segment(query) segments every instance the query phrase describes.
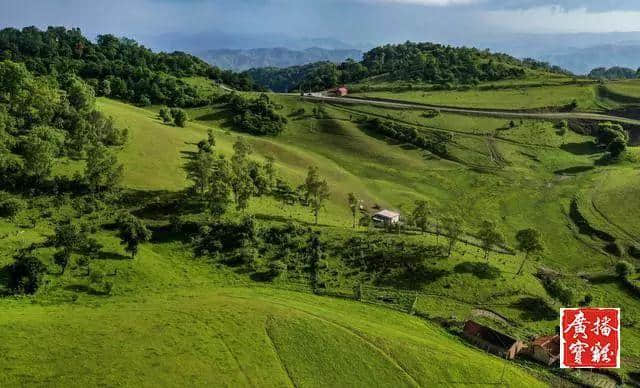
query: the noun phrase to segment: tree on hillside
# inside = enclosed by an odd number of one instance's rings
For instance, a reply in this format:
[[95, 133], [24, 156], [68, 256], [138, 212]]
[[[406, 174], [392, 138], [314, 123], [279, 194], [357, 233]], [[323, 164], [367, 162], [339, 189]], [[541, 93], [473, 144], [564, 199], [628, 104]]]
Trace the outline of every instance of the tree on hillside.
[[311, 276], [312, 284], [314, 292], [318, 286], [320, 261], [321, 261], [324, 255], [323, 249], [323, 245], [320, 239], [320, 232], [311, 232], [305, 249], [305, 253], [311, 272]]
[[459, 238], [462, 233], [462, 221], [459, 217], [451, 216], [443, 219], [442, 227], [445, 233], [448, 240], [448, 250], [447, 257], [450, 257], [453, 249]]
[[166, 107], [162, 107], [159, 111], [159, 117], [162, 119], [163, 123], [167, 124], [171, 123], [172, 119], [171, 111]]
[[215, 160], [213, 162], [209, 179], [209, 186], [205, 196], [207, 203], [208, 210], [213, 217], [218, 217], [224, 214], [230, 204], [231, 181], [232, 173], [231, 168], [228, 162], [222, 155]]
[[598, 143], [602, 146], [606, 148], [612, 158], [617, 158], [625, 151], [629, 140], [629, 135], [622, 125], [609, 122], [599, 123], [597, 136], [598, 138]]
[[141, 220], [129, 213], [125, 213], [120, 215], [117, 223], [119, 232], [118, 234], [121, 240], [121, 244], [125, 246], [125, 250], [131, 254], [132, 260], [138, 252], [138, 248], [139, 244], [151, 240], [151, 233], [146, 226]]
[[248, 143], [243, 137], [239, 137], [233, 146], [234, 153], [231, 159], [231, 168], [232, 174], [231, 181], [231, 185], [237, 209], [244, 211], [248, 206], [249, 201], [251, 197], [255, 193], [256, 189], [249, 173], [249, 162], [248, 157], [253, 151]]
[[210, 184], [213, 166], [214, 164], [214, 157], [211, 153], [200, 150], [194, 157], [186, 163], [185, 168], [187, 174], [187, 178], [193, 182], [196, 193], [204, 196]]
[[627, 146], [627, 141], [625, 141], [625, 139], [621, 137], [617, 137], [607, 146], [607, 150], [610, 154], [612, 158], [617, 158], [626, 150]]
[[273, 192], [275, 199], [282, 203], [283, 207], [290, 206], [294, 205], [297, 201], [296, 191], [291, 187], [289, 183], [282, 179], [277, 179]]
[[175, 125], [179, 127], [185, 127], [188, 120], [188, 116], [186, 112], [183, 110], [179, 108], [172, 108], [170, 112], [173, 119]]
[[306, 202], [308, 203], [311, 208], [315, 218], [315, 224], [318, 225], [318, 216], [320, 211], [324, 206], [324, 202], [328, 199], [330, 194], [328, 185], [326, 181], [320, 177], [318, 168], [314, 166], [309, 167], [307, 176], [305, 182], [302, 187]]
[[8, 274], [8, 288], [15, 294], [31, 294], [35, 293], [41, 284], [47, 270], [45, 265], [29, 251], [20, 251], [14, 258], [14, 263], [9, 267]]
[[616, 274], [621, 278], [625, 278], [635, 272], [635, 268], [634, 267], [630, 262], [622, 260], [617, 263], [615, 267]]
[[517, 249], [525, 254], [522, 262], [516, 274], [517, 275], [521, 274], [525, 264], [528, 259], [530, 254], [534, 254], [542, 252], [544, 248], [541, 239], [541, 235], [537, 230], [533, 229], [525, 229], [517, 232], [516, 236], [516, 240], [518, 241]]
[[123, 165], [118, 163], [117, 156], [105, 146], [98, 144], [87, 151], [87, 158], [85, 170], [85, 178], [91, 192], [97, 192], [106, 189], [112, 190], [118, 187], [121, 181], [124, 170]]
[[353, 220], [353, 228], [355, 229], [357, 225], [356, 223], [356, 219], [358, 214], [360, 202], [361, 202], [357, 197], [355, 193], [349, 193], [348, 196], [348, 202], [350, 210], [352, 214]]
[[275, 185], [277, 179], [277, 175], [275, 165], [275, 160], [273, 156], [269, 155], [265, 156], [265, 161], [263, 165], [265, 176], [268, 186], [272, 189]]
[[72, 252], [82, 246], [86, 241], [85, 235], [82, 232], [78, 226], [69, 222], [67, 222], [56, 226], [54, 235], [50, 240], [53, 246], [62, 249], [54, 255], [54, 262], [61, 267], [61, 274], [65, 274], [64, 273], [71, 257]]
[[482, 243], [482, 248], [484, 252], [484, 257], [488, 262], [489, 256], [489, 252], [496, 246], [504, 243], [504, 237], [497, 230], [495, 224], [489, 221], [483, 221], [479, 231], [478, 236]]
[[411, 220], [414, 225], [420, 229], [423, 235], [427, 231], [428, 225], [428, 219], [430, 215], [430, 208], [428, 202], [422, 200], [418, 200], [415, 202], [415, 206], [411, 214]]
[[35, 180], [36, 183], [42, 183], [43, 180], [49, 177], [58, 151], [58, 147], [54, 143], [47, 139], [44, 139], [36, 133], [32, 131], [25, 139], [23, 143], [24, 147], [24, 151], [23, 155], [24, 159], [24, 171]]
[[216, 141], [215, 136], [212, 129], [208, 129], [207, 134], [207, 139], [201, 140], [198, 144], [198, 149], [207, 152], [214, 152], [216, 144]]

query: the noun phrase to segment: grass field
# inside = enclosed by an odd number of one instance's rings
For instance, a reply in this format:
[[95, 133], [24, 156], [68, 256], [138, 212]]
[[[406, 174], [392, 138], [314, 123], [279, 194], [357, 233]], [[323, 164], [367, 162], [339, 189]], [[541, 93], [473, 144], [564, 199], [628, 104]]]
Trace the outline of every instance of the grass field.
[[636, 80], [626, 80], [624, 81], [609, 82], [605, 84], [605, 88], [610, 91], [618, 95], [631, 98], [637, 100], [634, 102], [640, 102], [640, 81]]
[[[164, 124], [155, 116], [159, 107], [139, 108], [109, 99], [99, 99], [99, 109], [130, 130], [130, 139], [117, 153], [125, 168], [124, 187], [152, 197], [170, 196], [188, 186], [183, 166], [209, 128], [214, 129], [218, 151], [229, 156], [237, 136], [245, 136], [254, 149], [253, 158], [275, 157], [278, 174], [296, 186], [303, 182], [308, 166], [317, 166], [330, 185], [331, 196], [317, 227], [331, 241], [372, 232], [352, 230], [347, 194], [355, 191], [369, 208], [376, 204], [408, 214], [417, 198], [429, 201], [433, 210], [431, 221], [435, 224], [454, 211], [463, 217], [465, 236], [471, 239], [482, 219], [494, 220], [510, 248], [516, 245], [515, 232], [532, 226], [542, 233], [546, 251], [525, 265], [524, 275], [516, 276], [522, 255], [492, 253], [487, 263], [493, 270], [491, 277], [473, 271], [484, 255], [474, 245], [458, 244], [451, 257], [427, 263], [433, 276], [419, 286], [416, 308], [423, 316], [460, 322], [473, 317], [522, 338], [554, 332], [560, 305], [534, 275], [539, 268], [556, 269], [575, 290], [578, 301], [590, 294], [594, 305], [623, 307], [623, 376], [640, 369], [640, 301], [614, 279], [592, 283], [577, 275], [611, 275], [617, 259], [603, 251], [604, 242], [581, 233], [570, 216], [571, 202], [578, 197], [580, 211], [590, 224], [618, 236], [627, 247], [639, 233], [636, 163], [629, 161], [604, 167], [598, 163], [604, 154], [593, 146], [593, 138], [571, 132], [559, 135], [551, 122], [528, 119], [511, 123], [504, 119], [447, 114], [424, 118], [423, 111], [386, 109], [363, 105], [345, 106], [322, 105], [326, 116], [319, 120], [312, 114], [314, 105], [292, 96], [272, 95], [289, 122], [279, 137], [257, 137], [235, 133], [223, 105], [187, 110], [191, 119], [185, 129]], [[524, 363], [508, 363], [470, 347], [432, 321], [367, 304], [266, 287], [250, 280], [246, 273], [203, 259], [194, 259], [191, 245], [177, 241], [156, 241], [143, 245], [137, 259], [129, 260], [113, 231], [103, 230], [94, 234], [104, 246], [103, 255], [92, 263], [115, 285], [110, 296], [102, 295], [72, 268], [63, 276], [50, 272], [45, 286], [32, 298], [0, 298], [0, 352], [8, 362], [0, 361], [0, 386], [32, 385], [41, 386], [203, 386], [457, 386], [472, 382], [479, 385], [556, 385], [563, 383], [543, 368]], [[422, 102], [508, 109], [535, 108], [577, 99], [581, 109], [596, 109], [594, 87], [571, 85], [513, 90], [426, 93], [428, 102], [418, 93], [393, 94], [398, 100], [413, 96]], [[56, 222], [77, 211], [72, 198], [62, 198], [54, 213], [45, 219], [35, 207], [12, 222], [0, 219], [0, 267], [9, 263], [14, 250], [47, 238]], [[397, 121], [421, 131], [451, 134], [449, 159], [363, 130], [357, 119], [367, 116]], [[252, 200], [247, 212], [255, 215], [260, 227], [288, 220], [311, 224], [312, 212], [300, 206], [287, 207], [267, 197]], [[54, 172], [69, 175], [82, 169], [82, 161], [63, 161]], [[344, 271], [340, 276], [341, 287], [349, 289], [364, 277]], [[441, 236], [411, 234], [401, 238], [442, 245]], [[51, 247], [38, 250], [49, 267], [54, 268]], [[531, 300], [551, 305], [551, 314], [532, 308]], [[32, 217], [38, 218], [34, 226], [26, 226]], [[326, 259], [340, 270], [337, 260]], [[154, 225], [167, 220], [151, 218]], [[230, 218], [243, 215], [232, 210]], [[488, 311], [503, 317], [495, 320]]]
[[603, 106], [597, 99], [594, 87], [588, 84], [582, 85], [567, 84], [569, 85], [538, 87], [517, 86], [510, 88], [491, 90], [472, 89], [465, 91], [407, 91], [399, 92], [377, 91], [356, 93], [355, 97], [382, 98], [445, 106], [491, 109], [518, 110], [525, 110], [549, 108], [559, 108], [569, 105], [575, 100], [578, 104], [577, 109], [581, 111], [591, 111], [595, 112], [603, 110]]
[[544, 386], [522, 369], [464, 345], [461, 341], [424, 321], [384, 309], [276, 290], [237, 288], [209, 289], [194, 288], [166, 294], [141, 295], [135, 298], [49, 306], [4, 305], [0, 323], [3, 355], [10, 364], [0, 365], [0, 385], [5, 386], [23, 385], [54, 386], [118, 385], [123, 386], [381, 386], [410, 386], [423, 385], [454, 386], [467, 382], [491, 384], [503, 381], [520, 381], [532, 386]]

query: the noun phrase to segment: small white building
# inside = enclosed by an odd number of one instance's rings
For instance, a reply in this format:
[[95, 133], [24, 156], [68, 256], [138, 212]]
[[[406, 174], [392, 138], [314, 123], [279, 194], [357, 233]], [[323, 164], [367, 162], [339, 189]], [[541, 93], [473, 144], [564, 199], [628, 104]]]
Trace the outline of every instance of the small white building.
[[386, 225], [393, 225], [398, 223], [400, 218], [400, 214], [386, 209], [374, 214], [372, 218], [374, 222]]

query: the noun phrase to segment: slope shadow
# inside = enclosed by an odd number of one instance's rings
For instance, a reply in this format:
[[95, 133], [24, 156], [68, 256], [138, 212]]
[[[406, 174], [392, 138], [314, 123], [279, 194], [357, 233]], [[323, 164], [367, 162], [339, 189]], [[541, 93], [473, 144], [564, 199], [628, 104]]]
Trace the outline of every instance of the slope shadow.
[[96, 258], [96, 259], [101, 260], [116, 260], [120, 261], [127, 260], [131, 260], [131, 257], [114, 252], [106, 252], [100, 251], [102, 252], [99, 252]]
[[499, 268], [492, 266], [488, 263], [472, 262], [464, 262], [459, 264], [454, 267], [454, 271], [459, 274], [472, 274], [480, 279], [496, 279], [500, 276], [501, 272]]
[[541, 321], [539, 320], [549, 321], [556, 320], [558, 316], [556, 309], [552, 308], [543, 298], [537, 297], [524, 297], [510, 305], [510, 307], [517, 309], [521, 311], [520, 318], [529, 321]]
[[594, 154], [599, 153], [599, 149], [595, 143], [591, 141], [587, 141], [582, 143], [567, 143], [560, 146], [561, 149], [567, 152], [571, 153], [575, 155], [590, 155]]
[[568, 168], [554, 171], [554, 174], [561, 175], [572, 175], [592, 170], [596, 167], [592, 166], [576, 166]]

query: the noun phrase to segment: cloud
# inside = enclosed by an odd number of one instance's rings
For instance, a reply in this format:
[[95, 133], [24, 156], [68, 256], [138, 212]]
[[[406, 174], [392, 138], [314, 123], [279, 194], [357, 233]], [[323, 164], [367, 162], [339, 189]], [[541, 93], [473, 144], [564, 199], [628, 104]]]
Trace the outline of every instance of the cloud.
[[479, 3], [484, 0], [360, 0], [361, 2], [372, 3], [378, 3], [401, 4], [421, 5], [426, 6], [441, 6], [466, 5]]
[[566, 9], [558, 5], [517, 10], [495, 10], [483, 12], [481, 16], [482, 20], [491, 25], [498, 26], [516, 32], [561, 33], [584, 32], [619, 32], [640, 31], [640, 11], [626, 10], [591, 11], [586, 8]]

